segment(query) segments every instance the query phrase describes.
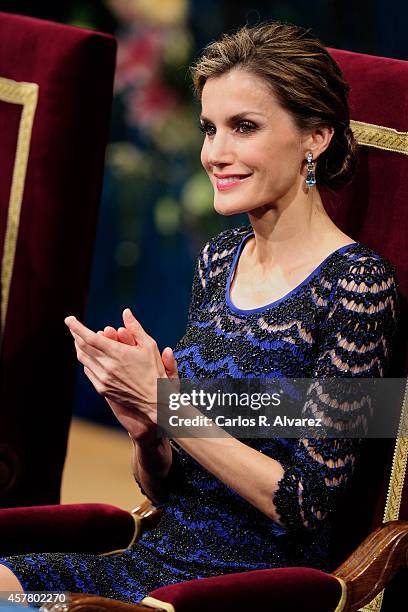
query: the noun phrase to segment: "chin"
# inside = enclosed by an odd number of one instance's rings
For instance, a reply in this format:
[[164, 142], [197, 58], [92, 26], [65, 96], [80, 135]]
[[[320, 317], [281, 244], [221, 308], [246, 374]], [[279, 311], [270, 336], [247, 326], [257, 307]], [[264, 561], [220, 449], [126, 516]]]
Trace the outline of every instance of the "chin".
[[214, 210], [219, 214], [225, 216], [230, 216], [239, 214], [243, 214], [248, 212], [248, 208], [242, 206], [238, 206], [234, 203], [222, 202], [214, 200]]

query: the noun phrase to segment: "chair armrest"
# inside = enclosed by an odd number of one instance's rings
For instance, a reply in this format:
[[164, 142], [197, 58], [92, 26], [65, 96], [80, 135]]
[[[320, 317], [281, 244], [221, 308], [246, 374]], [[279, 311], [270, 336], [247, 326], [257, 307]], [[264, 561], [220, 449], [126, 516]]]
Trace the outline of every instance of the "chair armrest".
[[18, 508], [0, 508], [0, 555], [5, 556], [40, 552], [80, 552], [98, 554], [105, 554], [128, 548], [133, 545], [144, 532], [155, 527], [163, 514], [163, 510], [155, 508], [147, 498], [130, 512], [109, 504], [70, 504], [43, 506], [29, 506]]
[[143, 519], [123, 509], [107, 504], [97, 504], [74, 504], [24, 507], [0, 509], [0, 555], [5, 556], [17, 554], [44, 552], [82, 552], [100, 554], [119, 549], [125, 549], [134, 543], [140, 534]]
[[47, 552], [81, 552], [97, 554], [107, 554], [128, 548], [133, 545], [144, 532], [154, 528], [161, 518], [163, 510], [156, 509], [147, 498], [144, 502], [130, 512], [109, 504], [99, 503], [92, 503], [4, 508], [0, 509], [0, 555], [5, 556], [28, 553]]
[[[228, 612], [240, 612], [265, 609], [286, 612], [297, 610], [304, 612], [335, 612], [338, 608], [339, 602], [343, 601], [344, 583], [334, 576], [312, 568], [292, 567], [257, 570], [190, 580], [157, 588], [149, 593], [138, 605], [148, 606], [148, 608], [140, 608], [130, 604], [120, 603], [129, 607], [119, 608], [125, 612], [139, 611], [148, 612], [206, 612], [213, 610]], [[119, 602], [91, 595], [83, 602], [84, 608], [77, 608], [81, 595], [73, 594], [65, 612], [80, 612], [93, 609], [98, 612], [120, 609], [116, 606]], [[51, 612], [52, 607], [42, 609]], [[96, 607], [91, 607], [95, 603]]]
[[344, 612], [354, 612], [371, 601], [388, 584], [399, 569], [408, 567], [408, 521], [401, 521], [397, 520], [385, 523], [370, 534], [360, 545], [332, 574], [346, 583], [347, 591], [347, 598]]

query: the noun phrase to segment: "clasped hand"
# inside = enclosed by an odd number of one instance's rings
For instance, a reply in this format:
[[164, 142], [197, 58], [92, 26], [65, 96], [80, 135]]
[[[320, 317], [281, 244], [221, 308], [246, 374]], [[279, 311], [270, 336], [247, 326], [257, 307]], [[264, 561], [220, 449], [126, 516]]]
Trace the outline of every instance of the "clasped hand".
[[[74, 338], [78, 361], [83, 364], [85, 373], [99, 394], [104, 395], [118, 419], [132, 436], [135, 430], [137, 436], [141, 428], [147, 431], [150, 424], [157, 424], [157, 379], [177, 376], [176, 367], [170, 373], [170, 366], [166, 369], [156, 343], [145, 331], [129, 309], [123, 312], [124, 328], [120, 328], [117, 333], [113, 328], [105, 328], [105, 332], [96, 333], [89, 329], [72, 316], [66, 317], [65, 322]], [[172, 359], [175, 364], [171, 350], [167, 349], [170, 353], [162, 357], [166, 364]]]

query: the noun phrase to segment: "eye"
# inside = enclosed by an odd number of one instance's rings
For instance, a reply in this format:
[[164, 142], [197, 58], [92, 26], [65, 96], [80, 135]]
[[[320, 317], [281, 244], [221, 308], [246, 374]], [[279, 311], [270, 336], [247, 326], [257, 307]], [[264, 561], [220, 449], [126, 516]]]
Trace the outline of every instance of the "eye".
[[212, 125], [208, 123], [202, 122], [204, 123], [199, 122], [199, 127], [200, 131], [207, 135], [211, 136], [215, 134], [215, 127]]
[[[248, 120], [240, 120], [235, 124], [234, 129], [237, 133], [242, 134], [248, 134], [256, 130], [257, 126], [252, 122]], [[214, 136], [216, 132], [216, 128], [213, 124], [206, 122], [199, 122], [199, 128], [202, 132], [208, 136]]]
[[241, 120], [237, 126], [237, 130], [240, 132], [238, 133], [246, 134], [251, 132], [255, 130], [257, 127], [255, 124], [250, 121], [246, 120], [242, 121]]

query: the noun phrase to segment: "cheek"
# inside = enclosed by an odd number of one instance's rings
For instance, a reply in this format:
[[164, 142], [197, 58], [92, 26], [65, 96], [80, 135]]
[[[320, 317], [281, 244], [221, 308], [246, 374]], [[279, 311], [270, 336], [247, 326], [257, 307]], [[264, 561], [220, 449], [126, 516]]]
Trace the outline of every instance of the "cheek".
[[301, 164], [302, 155], [299, 148], [298, 143], [292, 140], [279, 143], [279, 146], [267, 147], [263, 152], [264, 166], [269, 168], [275, 175], [277, 173], [283, 176], [295, 176], [299, 171]]
[[208, 156], [206, 143], [204, 142], [202, 146], [201, 151], [200, 158], [202, 166], [203, 166], [207, 171], [209, 167], [208, 164]]

